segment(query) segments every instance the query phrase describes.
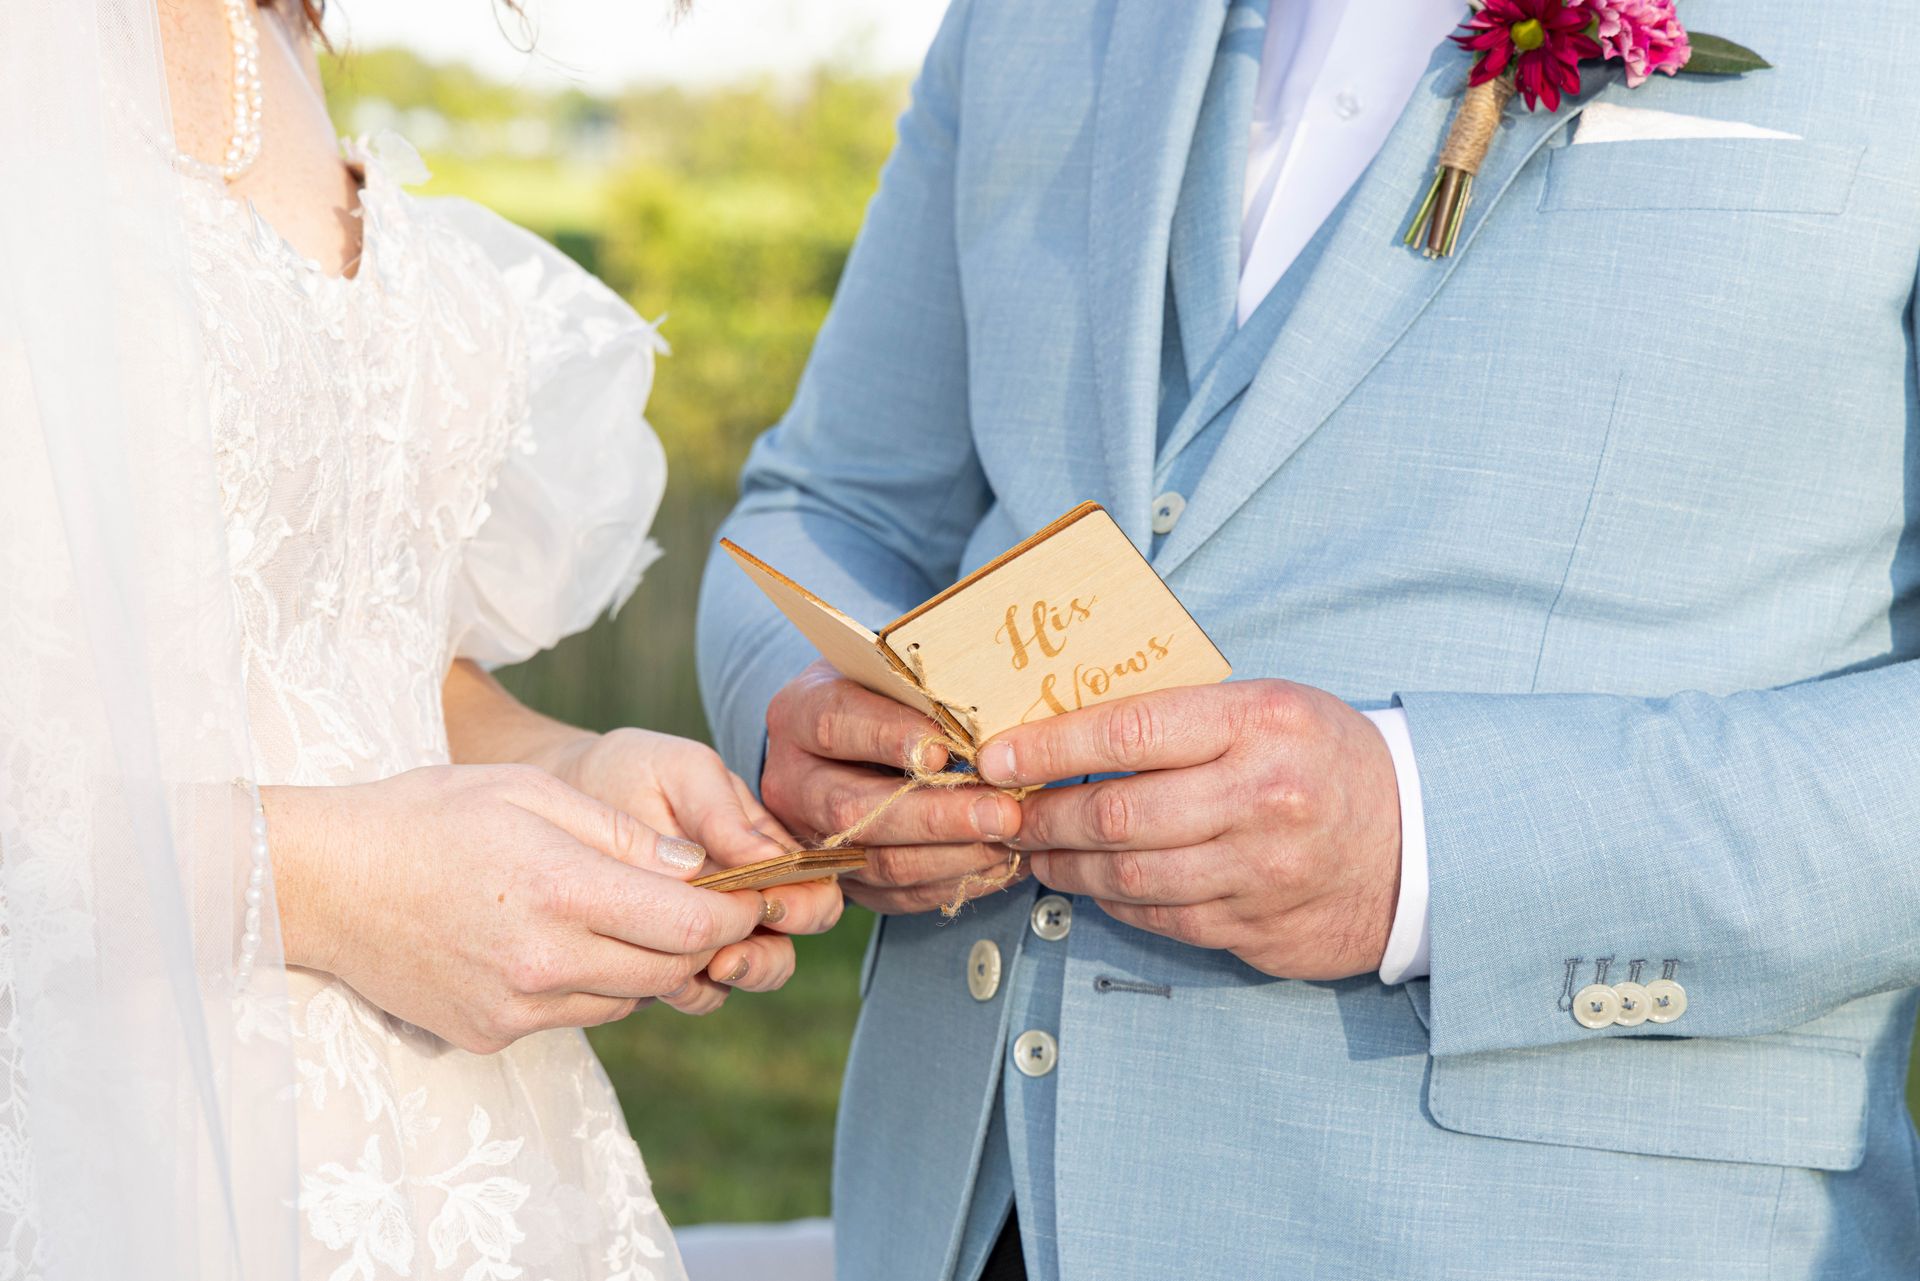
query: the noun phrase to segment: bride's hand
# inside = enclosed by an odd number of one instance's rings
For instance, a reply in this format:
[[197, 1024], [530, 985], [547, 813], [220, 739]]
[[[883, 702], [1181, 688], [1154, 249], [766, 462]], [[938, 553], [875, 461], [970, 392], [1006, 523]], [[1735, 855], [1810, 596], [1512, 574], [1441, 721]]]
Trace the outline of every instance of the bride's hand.
[[[758, 803], [745, 783], [727, 769], [718, 754], [704, 744], [648, 730], [628, 728], [595, 735], [579, 731], [552, 741], [530, 759], [585, 794], [632, 815], [661, 833], [689, 839], [704, 847], [715, 865], [727, 868], [766, 859], [796, 848], [799, 843]], [[703, 1014], [723, 1001], [729, 988], [766, 992], [782, 986], [794, 973], [795, 957], [789, 934], [825, 932], [838, 921], [844, 902], [837, 882], [822, 881], [780, 887], [765, 892], [771, 906], [766, 927], [747, 939], [719, 950], [693, 990], [672, 1002], [678, 1008]]]
[[528, 765], [428, 767], [362, 786], [263, 788], [287, 961], [336, 974], [377, 1006], [472, 1052], [491, 1053], [536, 1030], [613, 1022], [649, 999], [687, 997], [715, 955], [755, 933], [767, 904], [759, 892], [717, 893], [685, 885], [704, 861], [701, 851]]

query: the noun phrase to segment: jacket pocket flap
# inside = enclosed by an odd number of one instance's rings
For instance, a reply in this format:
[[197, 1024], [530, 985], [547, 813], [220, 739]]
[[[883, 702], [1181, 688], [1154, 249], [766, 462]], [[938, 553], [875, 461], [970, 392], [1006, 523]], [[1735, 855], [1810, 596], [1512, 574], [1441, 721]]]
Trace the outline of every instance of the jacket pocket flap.
[[1784, 1036], [1747, 1039], [1613, 1038], [1577, 1044], [1434, 1059], [1428, 1085], [1428, 1114], [1442, 1128], [1487, 1137], [1662, 1156], [1838, 1171], [1858, 1168], [1865, 1153], [1868, 1085], [1863, 1056], [1842, 1044], [1826, 1045]]
[[1723, 138], [1609, 142], [1559, 147], [1547, 152], [1548, 167], [1539, 207], [1543, 211], [1714, 210], [1835, 215], [1846, 209], [1865, 147], [1777, 139]]

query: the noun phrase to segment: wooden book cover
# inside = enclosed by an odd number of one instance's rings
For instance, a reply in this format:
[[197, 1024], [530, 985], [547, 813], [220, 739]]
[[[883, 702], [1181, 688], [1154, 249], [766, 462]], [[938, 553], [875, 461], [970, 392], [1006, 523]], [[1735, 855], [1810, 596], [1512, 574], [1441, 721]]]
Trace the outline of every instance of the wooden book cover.
[[869, 689], [936, 718], [951, 732], [976, 746], [1007, 728], [1117, 698], [1179, 686], [1216, 683], [1232, 674], [1228, 662], [1102, 507], [1088, 501], [875, 634], [727, 539], [721, 545], [838, 671]]

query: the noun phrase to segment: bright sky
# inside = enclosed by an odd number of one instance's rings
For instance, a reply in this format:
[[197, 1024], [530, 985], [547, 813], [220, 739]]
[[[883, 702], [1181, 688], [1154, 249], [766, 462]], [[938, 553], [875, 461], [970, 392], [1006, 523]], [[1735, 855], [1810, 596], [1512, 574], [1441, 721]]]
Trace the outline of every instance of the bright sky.
[[908, 70], [917, 66], [938, 24], [947, 0], [694, 0], [690, 14], [674, 23], [670, 0], [523, 0], [537, 27], [537, 44], [531, 56], [516, 50], [494, 21], [494, 0], [330, 0], [327, 26], [336, 41], [367, 47], [400, 43], [438, 60], [461, 60], [501, 78], [549, 84], [572, 82], [596, 89], [638, 82], [700, 84], [798, 72], [823, 61], [872, 70]]

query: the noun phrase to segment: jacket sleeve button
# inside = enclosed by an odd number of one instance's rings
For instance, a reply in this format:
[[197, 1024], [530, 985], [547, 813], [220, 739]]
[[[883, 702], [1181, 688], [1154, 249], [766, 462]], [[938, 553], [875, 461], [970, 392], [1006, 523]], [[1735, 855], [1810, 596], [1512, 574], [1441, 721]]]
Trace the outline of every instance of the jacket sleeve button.
[[1630, 981], [1613, 985], [1619, 1001], [1619, 1010], [1615, 1019], [1616, 1025], [1624, 1027], [1637, 1027], [1648, 1021], [1652, 1012], [1652, 1000], [1647, 988], [1639, 983]]
[[1573, 1015], [1581, 1026], [1591, 1030], [1599, 1030], [1614, 1025], [1620, 1013], [1621, 1005], [1620, 996], [1613, 986], [1601, 984], [1592, 984], [1583, 988], [1574, 996]]
[[1648, 1017], [1651, 1022], [1658, 1024], [1669, 1024], [1680, 1018], [1687, 1010], [1688, 998], [1684, 987], [1674, 980], [1661, 978], [1646, 985], [1650, 1005]]

